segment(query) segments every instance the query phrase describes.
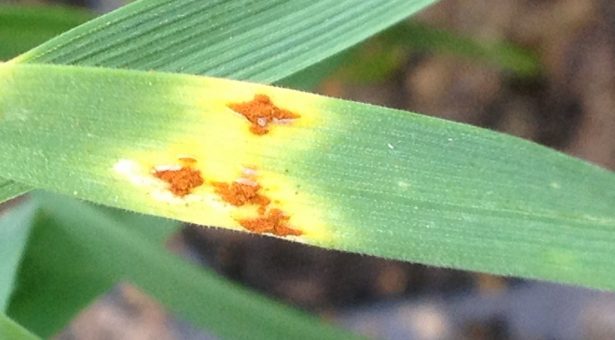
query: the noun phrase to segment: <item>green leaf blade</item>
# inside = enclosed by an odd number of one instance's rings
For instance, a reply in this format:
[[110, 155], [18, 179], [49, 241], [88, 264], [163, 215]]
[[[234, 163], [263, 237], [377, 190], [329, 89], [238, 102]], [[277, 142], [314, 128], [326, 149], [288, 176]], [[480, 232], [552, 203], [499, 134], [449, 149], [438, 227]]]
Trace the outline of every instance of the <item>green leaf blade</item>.
[[[336, 0], [313, 2], [301, 1], [253, 2], [248, 4], [240, 0], [221, 1], [179, 0], [142, 0], [130, 4], [76, 28], [16, 58], [13, 62], [73, 64], [129, 68], [174, 72], [207, 74], [238, 79], [266, 82], [274, 82], [340, 51], [435, 2], [435, 0], [390, 1], [385, 4], [374, 0], [360, 2], [359, 6], [353, 1], [341, 2]], [[342, 16], [352, 22], [342, 22], [351, 29], [343, 34], [331, 36], [323, 47], [318, 41], [321, 37], [340, 28], [338, 22], [327, 19], [317, 23], [309, 33], [297, 32], [297, 37], [280, 35], [290, 33], [287, 26], [311, 27], [303, 23], [324, 13], [337, 17]], [[366, 13], [375, 12], [368, 20], [358, 20], [345, 14], [358, 8], [364, 8]], [[0, 182], [16, 186], [12, 181], [0, 178]], [[5, 201], [13, 196], [0, 196], [0, 201]]]
[[87, 23], [17, 58], [17, 62], [73, 64], [88, 66], [98, 66], [202, 74], [263, 82], [271, 82], [285, 77], [340, 51], [401, 20], [433, 2], [428, 0], [362, 1], [278, 1], [260, 2], [183, 0], [179, 1], [152, 0], [137, 2]]
[[[0, 77], [0, 105], [6, 117], [0, 124], [1, 154], [11, 155], [13, 161], [0, 168], [7, 176], [22, 182], [105, 204], [192, 222], [243, 230], [242, 220], [256, 216], [250, 207], [232, 207], [214, 188], [212, 183], [242, 181], [246, 168], [256, 172], [255, 179], [272, 200], [271, 207], [282, 209], [302, 235], [286, 238], [325, 247], [441, 266], [580, 284], [596, 288], [615, 289], [615, 271], [608, 259], [615, 249], [615, 177], [613, 173], [527, 141], [486, 130], [399, 111], [254, 84], [212, 78], [79, 67], [7, 65]], [[294, 123], [272, 127], [271, 134], [259, 137], [249, 132], [249, 121], [229, 108], [229, 103], [244, 102], [259, 94], [268, 95], [277, 105], [302, 115]], [[173, 196], [168, 184], [153, 175], [157, 166], [174, 167], [182, 156], [194, 159], [205, 180], [190, 197]], [[26, 96], [33, 89], [51, 89], [58, 86], [75, 101], [63, 100], [60, 94]], [[63, 131], [61, 140], [52, 131], [55, 127]], [[29, 150], [38, 150], [43, 157], [33, 157]], [[31, 169], [26, 171], [20, 165], [30, 164]]]
[[[345, 206], [344, 218], [337, 221], [342, 234], [350, 235], [340, 248], [345, 250], [363, 252], [396, 259], [404, 258], [433, 265], [580, 284], [603, 289], [615, 289], [612, 263], [608, 260], [615, 249], [615, 177], [613, 173], [523, 140], [454, 123], [443, 123], [429, 118], [391, 112], [395, 117], [370, 119], [374, 114], [373, 108], [340, 105], [339, 111], [352, 112], [354, 125], [339, 125], [336, 130], [348, 129], [332, 145], [327, 154], [315, 155], [303, 164], [331, 164], [351, 170], [316, 179], [333, 206]], [[369, 139], [371, 145], [365, 145], [364, 139]], [[345, 227], [344, 221], [356, 227]]]

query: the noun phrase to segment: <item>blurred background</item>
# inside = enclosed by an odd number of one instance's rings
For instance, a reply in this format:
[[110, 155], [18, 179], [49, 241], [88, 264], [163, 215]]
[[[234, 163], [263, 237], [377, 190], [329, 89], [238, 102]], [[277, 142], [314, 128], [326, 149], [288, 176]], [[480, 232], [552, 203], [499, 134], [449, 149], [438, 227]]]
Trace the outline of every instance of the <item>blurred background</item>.
[[[615, 169], [615, 2], [611, 0], [443, 0], [418, 15], [347, 51], [279, 83], [285, 86], [306, 89], [328, 95], [412, 111], [492, 129], [531, 140], [576, 156], [610, 169]], [[319, 315], [326, 320], [370, 337], [394, 339], [615, 339], [615, 294], [581, 288], [444, 269], [323, 250], [270, 238], [186, 225], [182, 232], [169, 241], [170, 248], [234, 281], [293, 306]], [[86, 308], [56, 339], [209, 339], [214, 336], [196, 329], [166, 312], [162, 307], [130, 284], [122, 283]], [[97, 15], [127, 2], [107, 0], [43, 1], [0, 1], [0, 4], [44, 5], [59, 4], [84, 7]], [[0, 49], [0, 59], [22, 51], [25, 46]]]

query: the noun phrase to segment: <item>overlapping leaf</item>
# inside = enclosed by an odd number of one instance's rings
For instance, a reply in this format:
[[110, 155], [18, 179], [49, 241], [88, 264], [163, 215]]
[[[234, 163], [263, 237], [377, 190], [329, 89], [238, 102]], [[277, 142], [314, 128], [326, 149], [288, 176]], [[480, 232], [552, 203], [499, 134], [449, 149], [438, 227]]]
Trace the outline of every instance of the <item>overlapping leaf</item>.
[[0, 313], [0, 339], [23, 340], [35, 340], [40, 338], [35, 336], [2, 313]]
[[94, 17], [86, 11], [69, 8], [46, 6], [4, 6], [0, 5], [0, 60], [7, 60], [21, 53], [25, 52], [29, 49], [50, 39]]
[[15, 210], [8, 212], [0, 213], [0, 260], [0, 299], [0, 312], [4, 312], [7, 307], [13, 291], [15, 280], [21, 259], [27, 240], [34, 213], [34, 207], [30, 204], [26, 204], [15, 208]]
[[60, 327], [74, 315], [73, 304], [84, 306], [90, 303], [91, 296], [100, 294], [119, 281], [127, 281], [137, 285], [173, 311], [195, 324], [227, 338], [243, 338], [266, 339], [295, 337], [299, 335], [308, 338], [348, 338], [349, 334], [324, 325], [304, 314], [284, 307], [239, 287], [169, 253], [160, 242], [162, 236], [175, 230], [175, 222], [160, 220], [131, 219], [129, 226], [126, 219], [112, 216], [84, 203], [48, 194], [39, 193], [35, 196], [36, 212], [33, 230], [13, 301], [8, 312], [26, 326], [46, 338], [56, 333]]

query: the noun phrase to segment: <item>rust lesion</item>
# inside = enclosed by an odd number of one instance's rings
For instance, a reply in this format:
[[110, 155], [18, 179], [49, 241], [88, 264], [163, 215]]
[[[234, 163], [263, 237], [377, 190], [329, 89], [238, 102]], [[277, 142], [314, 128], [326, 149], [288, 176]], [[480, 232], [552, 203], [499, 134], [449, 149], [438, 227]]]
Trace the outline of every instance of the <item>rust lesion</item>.
[[289, 224], [290, 217], [284, 214], [282, 210], [276, 208], [268, 210], [266, 213], [259, 214], [259, 216], [251, 219], [243, 219], [239, 220], [240, 225], [249, 230], [256, 233], [268, 233], [279, 236], [297, 236], [302, 235], [301, 231], [290, 227]]
[[278, 208], [271, 208], [272, 200], [262, 192], [262, 187], [257, 183], [255, 178], [252, 176], [248, 178], [243, 177], [231, 183], [217, 182], [211, 182], [215, 190], [222, 200], [236, 207], [245, 206], [257, 206], [256, 216], [247, 218], [238, 219], [237, 221], [241, 226], [250, 231], [256, 233], [266, 233], [278, 236], [298, 236], [303, 234], [302, 231], [291, 227], [290, 222], [290, 217]]
[[269, 96], [262, 94], [256, 94], [251, 101], [238, 103], [231, 103], [227, 106], [234, 111], [242, 115], [251, 123], [250, 130], [253, 134], [262, 135], [269, 133], [270, 129], [270, 124], [275, 123], [284, 123], [301, 117], [300, 115], [277, 106], [273, 103]]
[[205, 182], [199, 170], [195, 168], [196, 160], [192, 158], [183, 157], [185, 158], [179, 158], [180, 165], [173, 167], [155, 167], [152, 171], [153, 176], [167, 183], [168, 185], [168, 190], [176, 196], [180, 197], [184, 197], [188, 195], [196, 188], [202, 186]]
[[261, 186], [253, 182], [236, 182], [238, 181], [230, 183], [218, 182], [212, 182], [215, 192], [225, 201], [234, 206], [255, 205], [259, 206], [259, 211], [264, 211], [271, 201], [271, 200], [259, 192], [262, 190]]
[[167, 190], [176, 197], [183, 198], [193, 193], [196, 188], [205, 186], [215, 194], [224, 202], [234, 207], [252, 207], [243, 211], [236, 211], [242, 215], [235, 218], [236, 222], [247, 230], [259, 234], [264, 233], [283, 237], [288, 236], [299, 236], [303, 234], [301, 230], [291, 227], [291, 217], [278, 206], [280, 202], [272, 199], [266, 194], [267, 189], [259, 184], [255, 168], [244, 168], [242, 175], [237, 179], [231, 182], [208, 180], [206, 181], [198, 167], [196, 159], [189, 157], [179, 157], [176, 164], [154, 166], [151, 171], [151, 175], [167, 184]]

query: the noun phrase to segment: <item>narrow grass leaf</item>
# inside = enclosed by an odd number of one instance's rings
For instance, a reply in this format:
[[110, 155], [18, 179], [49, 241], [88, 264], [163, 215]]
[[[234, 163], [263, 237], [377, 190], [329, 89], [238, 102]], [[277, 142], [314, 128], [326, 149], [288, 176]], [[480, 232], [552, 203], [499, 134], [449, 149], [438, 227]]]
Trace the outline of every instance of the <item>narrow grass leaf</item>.
[[340, 67], [334, 75], [348, 82], [367, 83], [386, 80], [408, 60], [410, 53], [431, 53], [439, 55], [449, 55], [490, 66], [499, 68], [517, 77], [530, 77], [538, 75], [541, 71], [542, 67], [535, 55], [530, 51], [507, 42], [487, 42], [473, 39], [451, 32], [431, 27], [423, 23], [411, 22], [403, 22], [371, 38], [362, 45], [354, 47], [346, 53], [347, 62], [339, 63]]
[[2, 213], [0, 211], [0, 308], [0, 312], [4, 312], [7, 306], [14, 288], [14, 282], [27, 240], [35, 209], [31, 204], [24, 204], [19, 207]]
[[355, 44], [381, 30], [403, 19], [435, 1], [433, 0], [393, 0], [384, 2], [375, 0], [361, 1], [352, 0], [294, 1], [282, 0], [262, 1], [142, 0], [91, 21], [17, 58], [17, 62], [72, 64], [202, 74], [263, 82], [271, 82], [289, 75]]
[[[133, 283], [183, 318], [224, 338], [276, 339], [301, 338], [324, 339], [350, 338], [350, 334], [323, 324], [314, 318], [276, 303], [237, 286], [180, 258], [169, 253], [162, 244], [144, 236], [152, 228], [158, 229], [157, 233], [174, 230], [175, 222], [163, 221], [156, 226], [135, 219], [129, 226], [115, 216], [111, 216], [85, 203], [46, 193], [38, 193], [33, 195], [40, 207], [20, 275], [19, 287], [9, 309], [10, 315], [46, 338], [54, 334], [80, 309], [89, 303], [92, 296], [110, 288], [112, 284], [122, 281]], [[55, 245], [52, 250], [48, 249], [50, 244]]]
[[415, 22], [401, 23], [380, 35], [385, 47], [400, 47], [409, 51], [429, 52], [445, 54], [453, 54], [493, 65], [509, 71], [519, 76], [534, 76], [540, 72], [542, 67], [535, 55], [530, 51], [508, 42], [489, 42], [474, 39], [443, 30], [431, 27], [425, 24]]
[[[396, 0], [384, 2], [375, 0], [363, 1], [349, 0], [295, 1], [281, 0], [262, 2], [248, 2], [241, 0], [204, 1], [198, 0], [140, 0], [87, 23], [20, 56], [13, 62], [72, 64], [213, 75], [268, 83], [279, 80], [345, 49], [433, 3], [436, 0]], [[11, 182], [0, 177], [0, 186]], [[8, 199], [0, 195], [0, 202]]]
[[185, 221], [268, 234], [324, 247], [442, 266], [581, 284], [595, 288], [615, 289], [615, 268], [609, 256], [615, 249], [615, 174], [527, 141], [478, 128], [394, 110], [271, 87], [213, 78], [81, 67], [6, 65], [0, 68], [0, 154], [9, 161], [0, 165], [0, 170], [6, 177], [31, 185], [114, 206]]
[[0, 312], [0, 339], [15, 340], [35, 340], [40, 338], [35, 336], [18, 324], [16, 323], [5, 315]]
[[14, 57], [76, 26], [85, 22], [95, 16], [87, 12], [67, 7], [43, 6], [12, 6], [0, 5], [0, 60], [6, 60]]

